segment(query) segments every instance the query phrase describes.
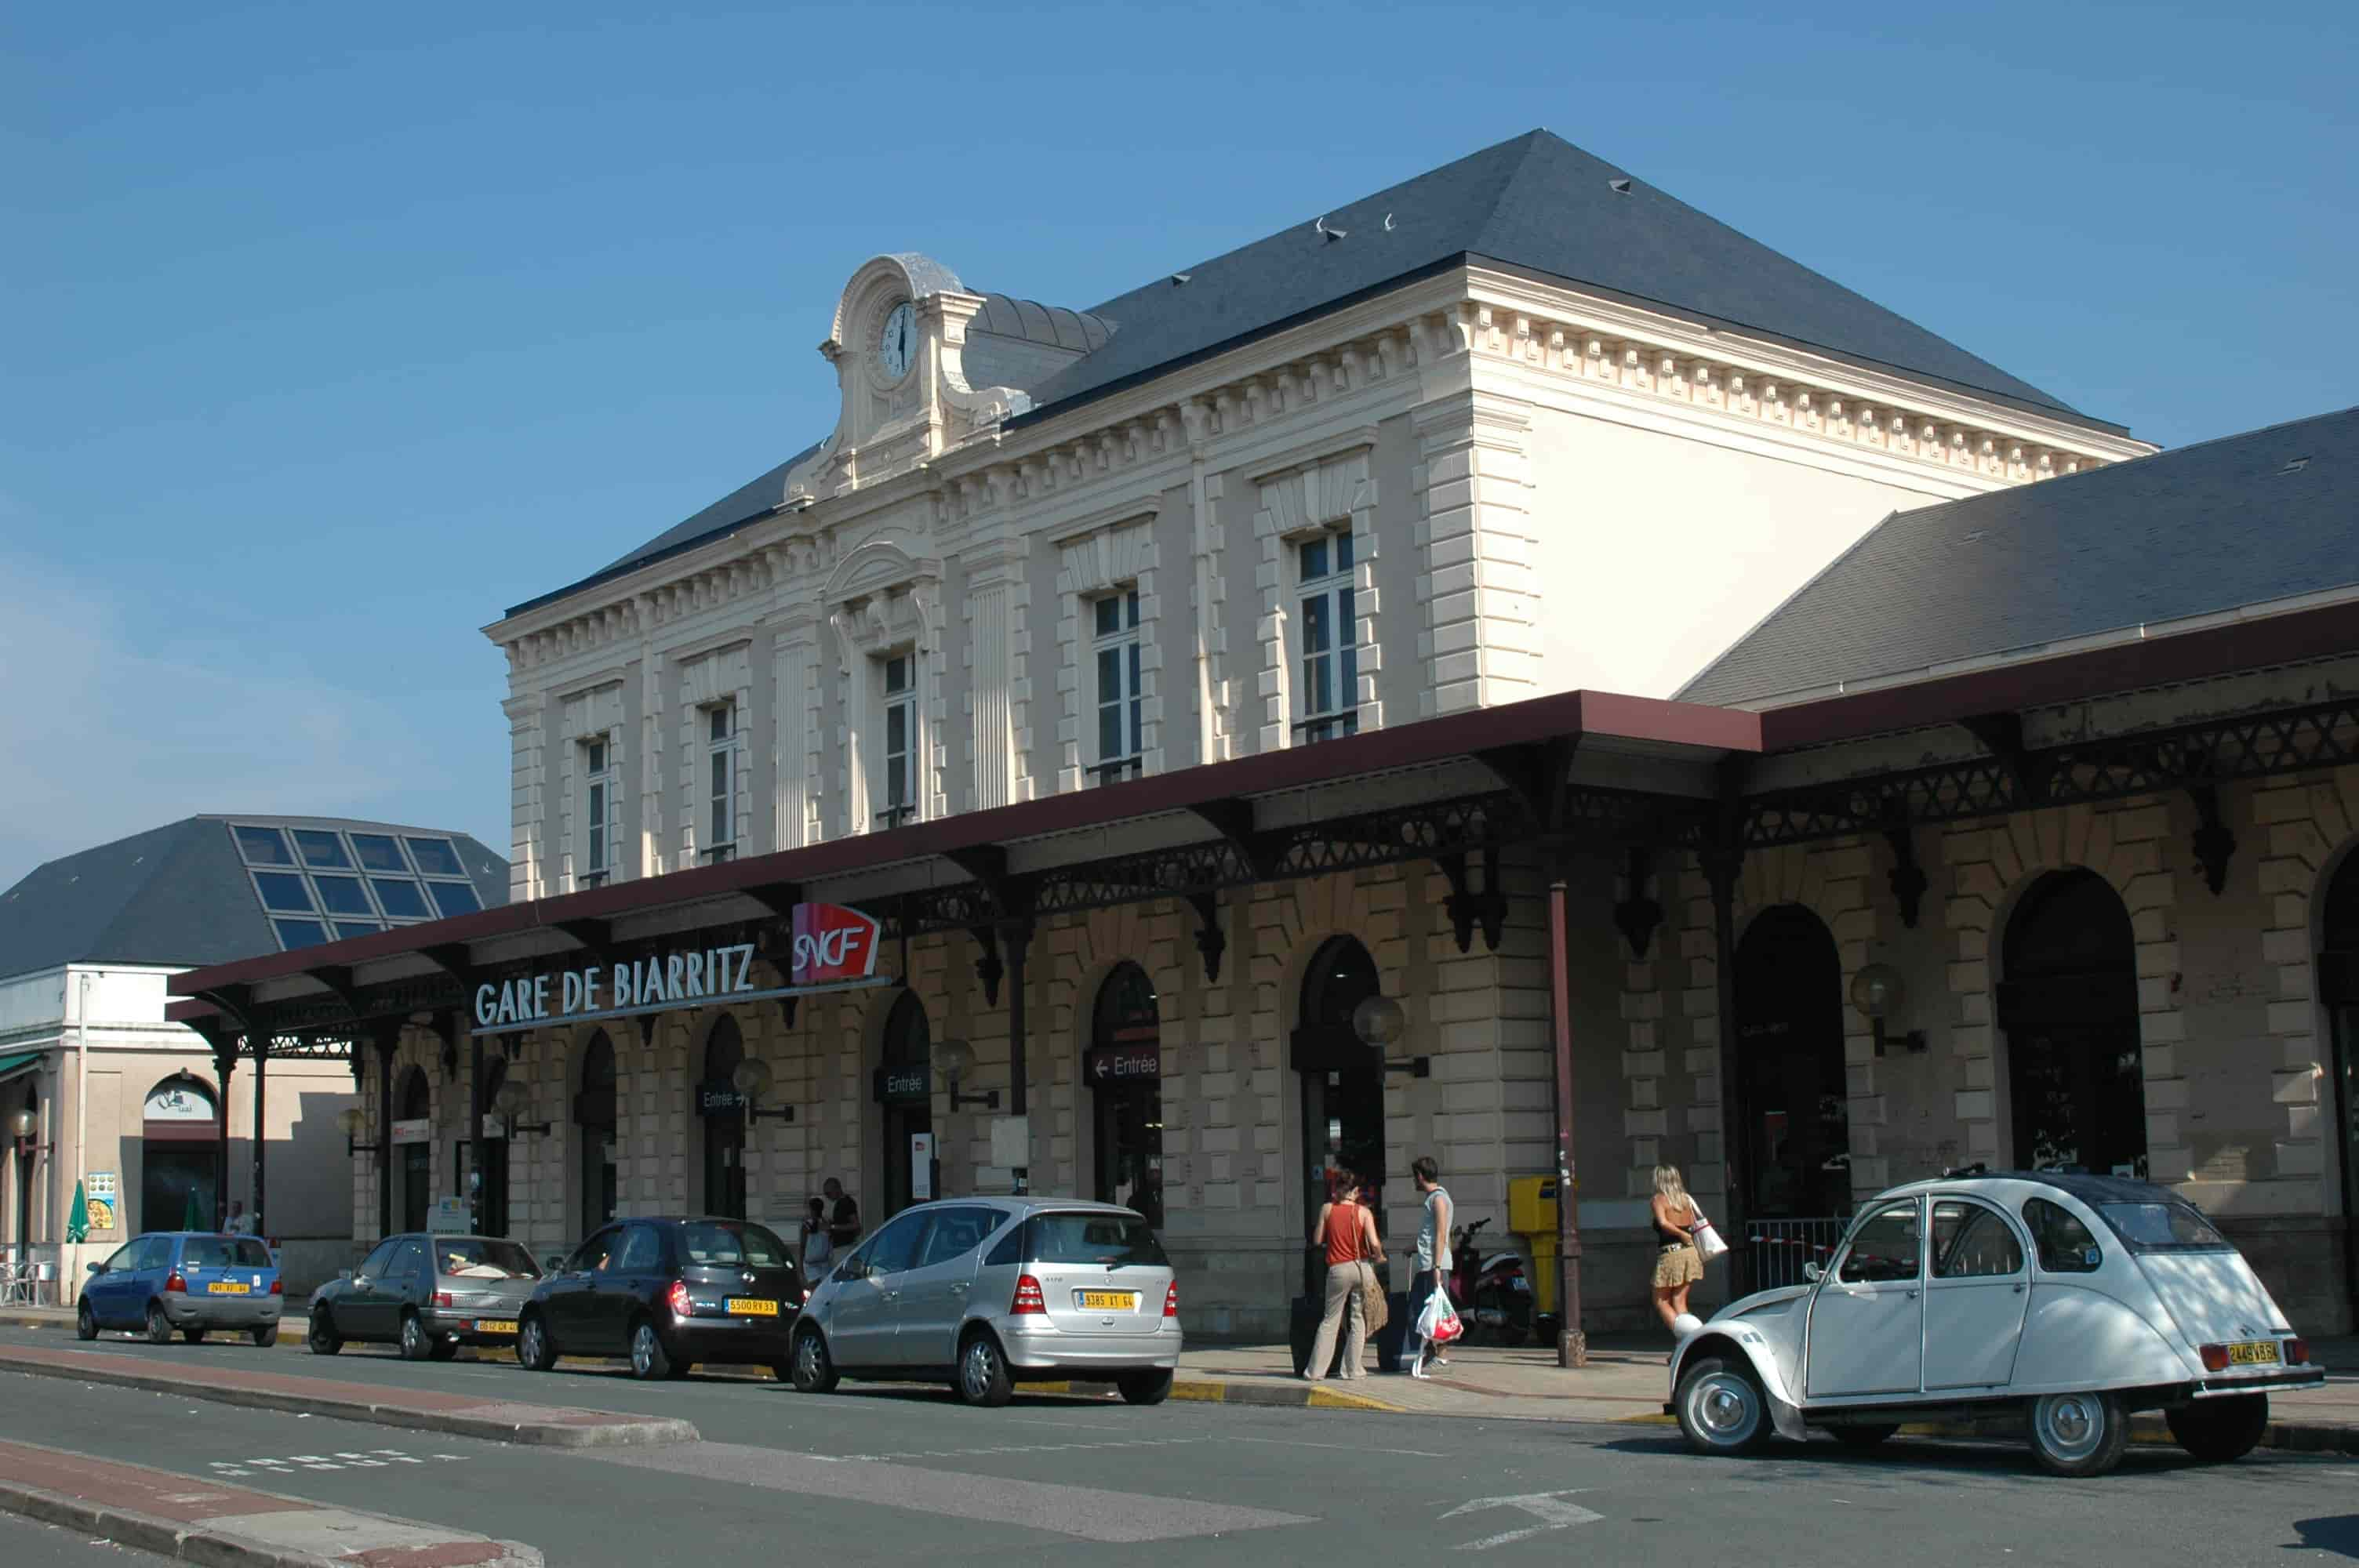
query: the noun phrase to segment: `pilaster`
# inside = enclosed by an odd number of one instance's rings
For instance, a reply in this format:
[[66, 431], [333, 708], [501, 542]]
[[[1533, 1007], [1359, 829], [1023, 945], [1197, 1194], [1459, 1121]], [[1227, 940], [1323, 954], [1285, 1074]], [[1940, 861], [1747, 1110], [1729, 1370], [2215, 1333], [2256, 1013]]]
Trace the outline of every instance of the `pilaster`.
[[1528, 402], [1472, 388], [1416, 409], [1414, 418], [1422, 450], [1424, 568], [1417, 580], [1423, 623], [1419, 644], [1427, 676], [1421, 710], [1425, 717], [1512, 702], [1537, 693], [1540, 663], [1536, 585], [1533, 580], [1528, 442], [1533, 413]]

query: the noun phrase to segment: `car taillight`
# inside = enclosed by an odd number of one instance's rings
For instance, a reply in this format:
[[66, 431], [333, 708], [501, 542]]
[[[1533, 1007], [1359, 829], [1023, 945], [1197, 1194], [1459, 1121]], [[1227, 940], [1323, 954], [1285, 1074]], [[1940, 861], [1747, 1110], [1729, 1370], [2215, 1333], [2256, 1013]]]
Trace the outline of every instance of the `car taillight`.
[[177, 1271], [173, 1271], [168, 1276], [164, 1287], [166, 1292], [186, 1292], [188, 1289], [187, 1281], [183, 1274]]
[[2229, 1348], [2223, 1344], [2206, 1344], [2200, 1347], [2200, 1354], [2203, 1366], [2209, 1371], [2217, 1372], [2225, 1371], [2229, 1365]]
[[1179, 1299], [1176, 1280], [1168, 1285], [1162, 1315], [1168, 1319], [1176, 1319], [1178, 1315]]
[[452, 1293], [446, 1292], [436, 1292], [432, 1298], [432, 1304], [439, 1308], [451, 1308], [453, 1304]]
[[283, 1295], [283, 1281], [274, 1278], [271, 1282], [269, 1293], [276, 1295]]
[[674, 1280], [666, 1292], [666, 1303], [676, 1316], [686, 1317], [692, 1314], [693, 1306], [688, 1288], [683, 1281]]
[[1017, 1281], [1010, 1310], [1011, 1315], [1046, 1314], [1045, 1300], [1041, 1286], [1036, 1278], [1025, 1273]]
[[2309, 1348], [2306, 1339], [2298, 1336], [2288, 1340], [2284, 1348], [2287, 1366], [2305, 1366], [2309, 1360]]

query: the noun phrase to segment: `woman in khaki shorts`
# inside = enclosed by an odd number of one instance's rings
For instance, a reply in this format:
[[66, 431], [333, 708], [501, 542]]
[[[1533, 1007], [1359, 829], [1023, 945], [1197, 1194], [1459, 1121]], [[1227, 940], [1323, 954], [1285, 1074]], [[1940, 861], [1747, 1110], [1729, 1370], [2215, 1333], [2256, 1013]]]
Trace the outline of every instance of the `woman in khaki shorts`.
[[1654, 1172], [1655, 1193], [1650, 1205], [1659, 1249], [1653, 1276], [1654, 1303], [1667, 1328], [1674, 1328], [1677, 1318], [1688, 1312], [1689, 1289], [1702, 1278], [1702, 1263], [1691, 1235], [1699, 1216], [1677, 1167], [1658, 1164]]

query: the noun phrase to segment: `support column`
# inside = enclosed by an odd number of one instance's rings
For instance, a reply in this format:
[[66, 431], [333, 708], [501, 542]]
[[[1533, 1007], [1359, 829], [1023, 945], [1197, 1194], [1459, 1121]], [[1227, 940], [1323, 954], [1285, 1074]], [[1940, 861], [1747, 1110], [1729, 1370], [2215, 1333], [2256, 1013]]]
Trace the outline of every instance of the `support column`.
[[469, 1176], [473, 1190], [463, 1195], [470, 1199], [471, 1224], [478, 1235], [483, 1233], [484, 1180], [484, 1175], [483, 1128], [484, 1118], [484, 1036], [471, 1034], [469, 1044], [469, 1119], [462, 1145], [468, 1150]]
[[[1034, 927], [1028, 920], [1003, 923], [1000, 935], [1010, 992], [1008, 1016], [1011, 1115], [1019, 1119], [1028, 1118], [1028, 1065], [1027, 1056], [1027, 961]], [[1027, 1127], [1027, 1162], [1013, 1171], [1015, 1191], [1019, 1194], [1028, 1191], [1028, 1130]]]
[[1560, 1367], [1579, 1368], [1587, 1366], [1585, 1334], [1582, 1329], [1575, 1129], [1577, 1105], [1570, 1009], [1567, 890], [1561, 858], [1552, 858], [1548, 895], [1551, 1024], [1554, 1048], [1559, 1251], [1558, 1297], [1562, 1318], [1557, 1341]]
[[379, 1099], [376, 1138], [378, 1240], [391, 1233], [392, 1211], [391, 1187], [395, 1064], [402, 1027], [397, 1022], [382, 1026], [376, 1037]]
[[231, 1092], [237, 1050], [233, 1037], [217, 1036], [212, 1046], [217, 1077], [216, 1093], [217, 1122], [212, 1220], [216, 1226], [223, 1224], [226, 1214], [230, 1164], [230, 1134]]
[[254, 1071], [254, 1106], [251, 1158], [253, 1197], [251, 1210], [254, 1235], [267, 1238], [264, 1218], [266, 1164], [266, 1101], [268, 1034], [249, 1033], [245, 1037], [255, 1057]]
[[1734, 894], [1742, 851], [1714, 847], [1702, 851], [1701, 859], [1710, 884], [1712, 903], [1716, 1003], [1718, 1013], [1720, 1091], [1719, 1098], [1720, 1146], [1725, 1185], [1723, 1223], [1741, 1236], [1745, 1196], [1750, 1191], [1745, 1130], [1750, 1108], [1744, 1103], [1734, 990]]

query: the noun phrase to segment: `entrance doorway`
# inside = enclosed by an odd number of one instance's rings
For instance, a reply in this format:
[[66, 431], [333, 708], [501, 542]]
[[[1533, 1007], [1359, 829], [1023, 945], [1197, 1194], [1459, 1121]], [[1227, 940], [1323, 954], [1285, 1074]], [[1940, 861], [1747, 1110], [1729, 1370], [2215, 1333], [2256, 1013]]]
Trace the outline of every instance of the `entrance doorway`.
[[1779, 904], [1765, 910], [1752, 921], [1736, 948], [1735, 995], [1742, 1172], [1746, 1186], [1745, 1220], [1840, 1217], [1852, 1208], [1841, 962], [1835, 941], [1822, 920], [1800, 904]]
[[617, 1077], [614, 1046], [603, 1030], [594, 1033], [583, 1051], [580, 1090], [574, 1101], [574, 1134], [577, 1152], [577, 1188], [582, 1236], [585, 1237], [615, 1217], [617, 1203], [617, 1176], [614, 1151], [617, 1125]]
[[143, 1109], [140, 1206], [136, 1214], [117, 1217], [124, 1234], [189, 1227], [193, 1214], [193, 1228], [212, 1229], [219, 1127], [217, 1108], [211, 1089], [192, 1077], [176, 1074], [149, 1089]]
[[[486, 1122], [498, 1132], [495, 1137], [487, 1130], [473, 1144], [462, 1140], [461, 1148], [480, 1161], [480, 1181], [475, 1196], [476, 1227], [479, 1234], [501, 1238], [508, 1234], [508, 1144], [505, 1120], [495, 1114], [486, 1114]], [[504, 1056], [493, 1055], [484, 1063], [483, 1105], [493, 1107], [506, 1081], [507, 1064]]]
[[741, 1031], [732, 1016], [723, 1014], [715, 1023], [707, 1040], [703, 1075], [695, 1091], [694, 1109], [701, 1119], [703, 1149], [703, 1203], [706, 1213], [744, 1220], [747, 1215], [747, 1192], [744, 1160], [746, 1132], [744, 1099], [734, 1086], [734, 1075], [744, 1060]]
[[[1301, 1092], [1304, 1234], [1309, 1235], [1336, 1170], [1349, 1170], [1368, 1188], [1369, 1207], [1381, 1222], [1386, 1172], [1383, 1063], [1376, 1050], [1361, 1040], [1351, 1023], [1354, 1008], [1381, 990], [1376, 968], [1365, 947], [1353, 937], [1331, 938], [1315, 954], [1303, 981], [1299, 1022], [1290, 1040], [1290, 1064], [1299, 1074]], [[1315, 1299], [1323, 1290], [1324, 1264], [1305, 1258], [1304, 1292]]]
[[2329, 886], [2325, 899], [2319, 992], [2330, 1013], [2332, 1054], [2331, 1108], [2338, 1129], [2347, 1288], [2354, 1315], [2359, 1317], [2359, 852], [2346, 856]]
[[[912, 1140], [930, 1135], [930, 1028], [924, 1007], [915, 994], [905, 989], [896, 1001], [886, 1022], [875, 1088], [882, 1110], [883, 1190], [885, 1208], [875, 1223], [880, 1223], [919, 1199]], [[932, 1185], [929, 1170], [926, 1185]]]
[[2108, 881], [2093, 871], [2076, 869], [2046, 873], [2027, 889], [2006, 928], [2003, 950], [2005, 978], [1997, 988], [1998, 1021], [2006, 1033], [2015, 1163], [2025, 1168], [2147, 1177], [2147, 1165], [2133, 933], [2128, 912]]
[[1146, 972], [1137, 964], [1120, 964], [1101, 987], [1094, 1010], [1091, 1045], [1082, 1067], [1094, 1106], [1094, 1195], [1100, 1200], [1136, 1209], [1157, 1229], [1162, 1227], [1162, 1125], [1158, 999]]
[[399, 1227], [404, 1230], [417, 1231], [427, 1228], [431, 1206], [431, 1109], [429, 1087], [423, 1072], [414, 1065], [407, 1070], [397, 1101], [398, 1112], [396, 1131]]

